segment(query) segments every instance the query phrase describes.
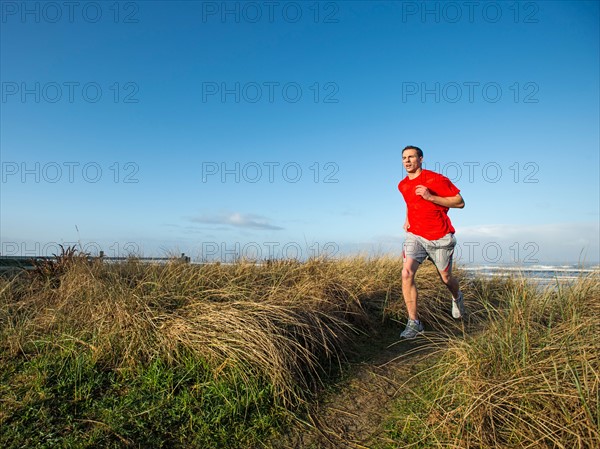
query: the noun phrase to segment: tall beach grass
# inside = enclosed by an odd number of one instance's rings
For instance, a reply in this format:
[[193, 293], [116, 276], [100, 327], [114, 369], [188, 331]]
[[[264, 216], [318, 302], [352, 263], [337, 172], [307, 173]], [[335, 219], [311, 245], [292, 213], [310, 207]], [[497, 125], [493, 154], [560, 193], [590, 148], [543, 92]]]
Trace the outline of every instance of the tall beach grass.
[[[398, 334], [406, 317], [401, 295], [401, 261], [392, 257], [357, 257], [335, 260], [248, 262], [196, 265], [174, 261], [164, 264], [147, 264], [134, 260], [117, 264], [103, 263], [73, 252], [17, 276], [0, 278], [0, 446], [8, 448], [37, 447], [82, 447], [259, 448], [287, 429], [324, 384], [333, 382], [355, 343], [377, 337], [381, 322], [398, 321]], [[424, 372], [408, 384], [388, 436], [391, 447], [590, 447], [598, 436], [598, 278], [591, 278], [563, 290], [541, 292], [516, 279], [490, 281], [459, 276], [470, 313], [465, 323], [450, 318], [449, 296], [432, 265], [424, 265], [417, 275], [420, 294], [420, 313], [428, 331], [422, 343], [437, 346]]]
[[475, 300], [484, 307], [485, 328], [463, 338], [444, 338], [428, 343], [438, 349], [436, 355], [405, 385], [403, 398], [398, 402], [397, 416], [390, 428], [390, 443], [381, 447], [458, 448], [600, 448], [600, 280], [597, 272], [570, 285], [551, 286], [542, 291], [524, 279], [512, 278], [505, 281], [502, 289], [487, 292]]
[[[218, 264], [195, 265], [182, 263], [146, 264], [133, 259], [119, 265], [90, 260], [70, 250], [54, 262], [42, 263], [32, 272], [0, 280], [0, 442], [3, 447], [39, 446], [100, 447], [140, 446], [153, 447], [256, 447], [277, 429], [283, 428], [300, 408], [342, 363], [356, 336], [374, 331], [379, 322], [403, 310], [398, 304], [401, 288], [401, 262], [391, 258], [357, 258], [341, 260], [273, 261], [263, 264], [240, 261], [232, 265]], [[436, 282], [422, 288], [431, 290], [432, 301], [442, 296]]]

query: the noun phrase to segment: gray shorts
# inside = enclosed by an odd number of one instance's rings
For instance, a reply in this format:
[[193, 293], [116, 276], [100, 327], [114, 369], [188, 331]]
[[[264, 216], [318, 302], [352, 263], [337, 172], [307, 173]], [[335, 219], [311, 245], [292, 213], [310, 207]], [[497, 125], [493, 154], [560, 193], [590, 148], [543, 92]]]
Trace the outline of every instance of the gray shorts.
[[431, 241], [417, 235], [407, 232], [403, 247], [403, 259], [404, 263], [408, 257], [421, 263], [429, 257], [440, 272], [446, 272], [451, 273], [452, 265], [452, 257], [456, 243], [457, 243], [453, 233], [449, 233], [440, 239]]

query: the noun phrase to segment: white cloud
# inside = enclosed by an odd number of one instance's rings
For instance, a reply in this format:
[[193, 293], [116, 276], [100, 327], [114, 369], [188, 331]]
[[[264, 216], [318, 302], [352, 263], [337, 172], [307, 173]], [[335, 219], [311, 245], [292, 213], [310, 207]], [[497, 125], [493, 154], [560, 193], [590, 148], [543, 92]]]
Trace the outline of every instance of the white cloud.
[[226, 213], [222, 213], [212, 215], [204, 214], [187, 218], [190, 221], [196, 223], [215, 225], [227, 225], [231, 227], [250, 229], [267, 230], [282, 230], [282, 227], [271, 224], [268, 218], [255, 214], [245, 214], [237, 212], [230, 212]]
[[551, 224], [530, 225], [489, 224], [463, 227], [457, 230], [457, 235], [461, 235], [464, 238], [491, 238], [499, 240], [517, 239], [522, 240], [563, 240], [573, 242], [577, 237], [581, 242], [594, 243], [598, 244], [600, 231], [600, 223], [549, 223]]

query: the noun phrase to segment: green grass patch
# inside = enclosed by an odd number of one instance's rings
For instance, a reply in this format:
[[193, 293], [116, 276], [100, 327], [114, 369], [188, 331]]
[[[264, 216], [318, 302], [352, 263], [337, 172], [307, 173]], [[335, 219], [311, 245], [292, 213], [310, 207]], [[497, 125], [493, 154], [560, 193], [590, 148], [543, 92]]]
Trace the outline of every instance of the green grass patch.
[[279, 403], [269, 382], [260, 375], [250, 376], [235, 367], [225, 367], [218, 373], [202, 360], [192, 356], [182, 358], [175, 364], [160, 360], [119, 370], [107, 369], [95, 362], [91, 353], [75, 347], [58, 351], [47, 351], [26, 360], [19, 359], [3, 364], [1, 370], [3, 407], [0, 446], [4, 448], [36, 447], [41, 448], [67, 447], [71, 448], [124, 447], [180, 448], [199, 447], [206, 448], [257, 447], [292, 418], [289, 411]]

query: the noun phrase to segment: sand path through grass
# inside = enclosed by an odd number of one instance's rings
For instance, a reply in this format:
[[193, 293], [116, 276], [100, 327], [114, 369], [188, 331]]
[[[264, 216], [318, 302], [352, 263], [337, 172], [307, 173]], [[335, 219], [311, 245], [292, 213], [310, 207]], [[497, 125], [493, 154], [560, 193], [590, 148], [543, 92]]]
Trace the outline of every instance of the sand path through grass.
[[335, 386], [325, 393], [319, 401], [311, 406], [309, 415], [304, 423], [298, 423], [284, 440], [274, 443], [273, 448], [284, 449], [312, 449], [371, 448], [378, 441], [385, 439], [384, 426], [393, 411], [393, 405], [408, 387], [407, 382], [412, 377], [431, 349], [425, 337], [409, 341], [400, 340], [399, 335], [403, 327], [399, 323], [391, 322], [384, 325], [373, 334], [362, 338], [357, 345], [356, 351], [349, 355], [349, 365], [341, 379]]

